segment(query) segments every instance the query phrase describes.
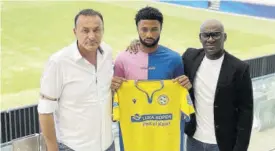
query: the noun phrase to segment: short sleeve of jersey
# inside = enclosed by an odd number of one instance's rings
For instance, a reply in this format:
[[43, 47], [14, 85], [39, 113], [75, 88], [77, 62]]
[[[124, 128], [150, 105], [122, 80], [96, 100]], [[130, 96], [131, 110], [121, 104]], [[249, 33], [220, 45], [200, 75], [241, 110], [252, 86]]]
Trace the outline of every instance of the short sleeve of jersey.
[[183, 96], [187, 98], [183, 98], [181, 101], [181, 112], [182, 112], [184, 116], [184, 120], [187, 122], [191, 121], [190, 120], [190, 115], [194, 113], [195, 113], [194, 107], [190, 96], [188, 93], [188, 92], [185, 93], [187, 94]]
[[113, 99], [113, 121], [119, 121], [120, 117], [119, 104], [119, 102], [118, 93], [115, 93]]
[[175, 69], [174, 68], [174, 73], [173, 78], [175, 78], [179, 76], [184, 75], [184, 65], [182, 60], [179, 56], [179, 58], [175, 64], [177, 65]]

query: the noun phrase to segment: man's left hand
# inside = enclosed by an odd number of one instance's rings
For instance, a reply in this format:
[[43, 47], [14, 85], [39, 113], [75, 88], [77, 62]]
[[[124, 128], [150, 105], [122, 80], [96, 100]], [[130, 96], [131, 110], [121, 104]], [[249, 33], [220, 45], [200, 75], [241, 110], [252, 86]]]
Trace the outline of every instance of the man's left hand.
[[126, 51], [129, 51], [132, 55], [132, 53], [136, 54], [139, 50], [140, 45], [140, 41], [136, 39], [134, 40], [133, 40], [127, 48]]
[[111, 86], [111, 90], [114, 92], [118, 90], [116, 89], [119, 89], [123, 82], [128, 80], [124, 79], [126, 78], [118, 77], [114, 76], [112, 80]]
[[173, 82], [177, 82], [182, 86], [188, 90], [192, 88], [192, 86], [191, 82], [190, 82], [188, 77], [184, 75], [182, 75], [178, 77], [174, 79], [173, 78]]

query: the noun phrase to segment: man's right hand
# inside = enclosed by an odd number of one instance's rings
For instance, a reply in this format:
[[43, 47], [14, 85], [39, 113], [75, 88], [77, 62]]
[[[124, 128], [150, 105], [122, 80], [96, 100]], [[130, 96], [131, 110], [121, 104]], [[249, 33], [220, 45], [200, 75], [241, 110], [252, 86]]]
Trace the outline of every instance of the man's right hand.
[[136, 54], [139, 50], [140, 45], [140, 41], [136, 39], [134, 40], [133, 40], [127, 48], [126, 51], [130, 51], [128, 52], [132, 53]]
[[49, 142], [47, 145], [47, 151], [58, 151], [58, 149], [59, 151], [58, 146], [56, 142], [51, 144]]
[[121, 85], [124, 81], [128, 81], [126, 79], [121, 77], [115, 77], [117, 76], [113, 77], [111, 86], [111, 90], [114, 92], [118, 89], [119, 89]]
[[58, 147], [56, 135], [55, 130], [54, 118], [53, 113], [49, 114], [43, 114], [39, 113], [39, 119], [40, 125], [42, 132], [43, 137], [45, 141], [47, 147], [47, 151], [58, 151]]

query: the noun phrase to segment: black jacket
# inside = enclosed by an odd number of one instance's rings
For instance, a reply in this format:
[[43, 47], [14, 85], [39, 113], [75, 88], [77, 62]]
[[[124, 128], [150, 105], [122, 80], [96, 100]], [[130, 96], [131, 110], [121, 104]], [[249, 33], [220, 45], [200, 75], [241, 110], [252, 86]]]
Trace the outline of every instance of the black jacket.
[[[247, 151], [250, 139], [251, 132], [253, 121], [253, 95], [252, 84], [250, 76], [248, 64], [225, 52], [224, 60], [222, 64], [221, 70], [218, 81], [215, 95], [214, 106], [214, 116], [215, 132], [217, 143], [219, 147], [220, 151]], [[205, 54], [204, 49], [198, 49], [188, 48], [186, 52], [183, 55], [184, 67], [185, 73], [189, 78], [191, 83], [194, 85], [194, 80], [199, 66]], [[192, 115], [190, 123], [186, 123], [185, 132], [188, 136], [192, 137], [196, 130], [196, 119], [195, 115]], [[190, 91], [190, 95], [193, 101], [195, 107], [196, 107], [193, 87]]]

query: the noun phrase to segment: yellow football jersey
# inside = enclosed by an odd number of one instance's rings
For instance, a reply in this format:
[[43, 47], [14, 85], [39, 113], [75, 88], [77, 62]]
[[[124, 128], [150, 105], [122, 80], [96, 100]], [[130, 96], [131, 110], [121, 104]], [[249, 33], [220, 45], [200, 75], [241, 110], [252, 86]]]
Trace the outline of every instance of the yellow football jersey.
[[[113, 121], [119, 121], [120, 129], [120, 145], [121, 151], [178, 151], [182, 150], [183, 137], [181, 134], [181, 124], [190, 119], [190, 114], [194, 113], [194, 109], [187, 90], [177, 83], [170, 80], [150, 81], [143, 81], [129, 80], [122, 84], [119, 90], [115, 93], [113, 103]], [[186, 120], [180, 120], [184, 118]]]

